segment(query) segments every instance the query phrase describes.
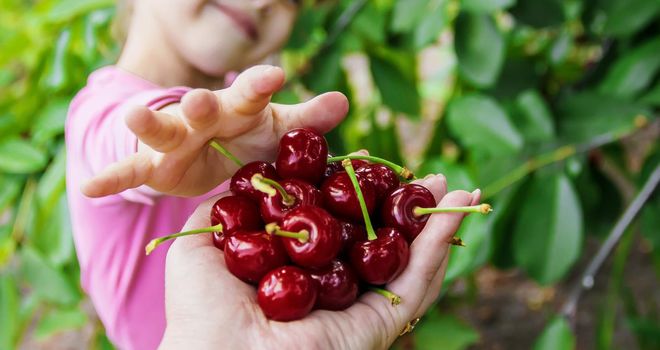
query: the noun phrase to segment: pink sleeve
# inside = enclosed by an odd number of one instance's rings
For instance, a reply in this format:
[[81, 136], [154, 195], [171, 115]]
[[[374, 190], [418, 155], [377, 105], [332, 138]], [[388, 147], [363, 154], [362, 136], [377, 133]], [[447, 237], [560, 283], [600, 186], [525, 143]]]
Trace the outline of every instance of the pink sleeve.
[[[173, 103], [178, 103], [190, 88], [178, 87], [177, 88], [149, 90], [138, 93], [119, 103], [112, 104], [104, 109], [96, 112], [94, 116], [90, 117], [85, 124], [80, 126], [84, 128], [84, 140], [83, 144], [85, 156], [81, 158], [88, 161], [90, 176], [98, 173], [110, 165], [124, 159], [137, 151], [137, 137], [128, 128], [125, 123], [125, 117], [130, 108], [141, 104], [155, 111]], [[145, 185], [124, 191], [119, 195], [126, 200], [149, 205], [153, 204], [153, 200], [159, 193]], [[117, 199], [112, 197], [97, 199], [96, 204], [100, 204]], [[92, 101], [86, 102], [93, 105]]]

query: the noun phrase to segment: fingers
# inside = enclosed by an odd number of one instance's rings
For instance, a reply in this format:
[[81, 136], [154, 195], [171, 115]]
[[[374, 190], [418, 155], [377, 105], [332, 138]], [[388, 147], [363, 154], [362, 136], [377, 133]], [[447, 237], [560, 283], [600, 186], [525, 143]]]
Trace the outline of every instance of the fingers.
[[[402, 275], [388, 285], [388, 289], [404, 298], [401, 305], [409, 311], [410, 315], [417, 310], [425, 295], [428, 288], [446, 256], [448, 248], [448, 240], [457, 231], [464, 215], [460, 213], [441, 213], [431, 215], [424, 229], [411, 245], [410, 260]], [[470, 193], [463, 191], [455, 191], [447, 194], [439, 203], [438, 207], [464, 206], [470, 203], [472, 199]]]
[[211, 91], [203, 89], [197, 89], [189, 92], [182, 98], [180, 106], [182, 116], [188, 125], [194, 129], [203, 130], [211, 126], [218, 120], [219, 116], [222, 112], [217, 96]]
[[139, 106], [130, 111], [125, 120], [128, 127], [138, 138], [142, 142], [151, 148], [159, 152], [167, 152], [172, 150], [179, 146], [185, 138], [187, 130], [183, 122], [175, 116], [165, 113], [157, 111], [153, 111], [143, 106]]
[[412, 318], [416, 318], [421, 317], [425, 314], [429, 307], [435, 302], [439, 295], [442, 288], [448, 265], [450, 252], [448, 251], [439, 269], [431, 282], [424, 298], [422, 302], [415, 313], [414, 313]]
[[146, 183], [150, 176], [153, 170], [153, 166], [149, 157], [143, 154], [137, 153], [117, 163], [112, 164], [91, 179], [84, 183], [81, 189], [84, 195], [91, 197], [101, 197], [121, 192], [128, 189], [137, 187]]
[[253, 115], [265, 109], [268, 104], [273, 93], [280, 89], [284, 82], [284, 71], [279, 67], [264, 65], [252, 67], [242, 73], [237, 77], [232, 86], [222, 91], [220, 95], [224, 109], [228, 109], [240, 114], [249, 115]]
[[312, 128], [321, 133], [325, 133], [331, 130], [343, 120], [348, 112], [349, 106], [347, 98], [342, 94], [338, 92], [330, 92], [318, 96], [306, 102], [294, 105], [290, 105], [272, 104], [273, 112], [278, 128], [278, 132], [281, 134], [291, 129], [306, 127]]

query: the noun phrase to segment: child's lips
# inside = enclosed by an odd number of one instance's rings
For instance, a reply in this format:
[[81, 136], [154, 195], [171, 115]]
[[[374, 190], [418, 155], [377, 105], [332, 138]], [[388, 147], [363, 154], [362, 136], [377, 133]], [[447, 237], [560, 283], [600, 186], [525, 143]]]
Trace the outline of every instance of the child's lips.
[[256, 41], [258, 38], [258, 32], [255, 24], [251, 17], [247, 14], [241, 11], [226, 5], [216, 2], [211, 3], [236, 23], [252, 41]]

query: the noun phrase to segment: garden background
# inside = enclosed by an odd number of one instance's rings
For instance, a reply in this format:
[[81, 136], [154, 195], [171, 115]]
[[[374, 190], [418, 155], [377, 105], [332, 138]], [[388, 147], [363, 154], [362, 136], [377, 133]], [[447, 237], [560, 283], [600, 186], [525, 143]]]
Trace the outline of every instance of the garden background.
[[[398, 349], [483, 349], [660, 348], [660, 196], [653, 194], [630, 225], [621, 225], [623, 236], [595, 277], [595, 285], [576, 299], [583, 273], [618, 221], [659, 165], [658, 136], [660, 132], [660, 0], [330, 0], [304, 5], [291, 38], [279, 60], [289, 76], [284, 90], [274, 98], [280, 102], [298, 102], [323, 91], [340, 90], [351, 99], [350, 117], [327, 137], [335, 154], [367, 147], [372, 154], [404, 163], [420, 174], [441, 172], [447, 175], [450, 189], [483, 189], [483, 199], [496, 209], [489, 217], [469, 216], [459, 233], [467, 246], [452, 250], [443, 296], [415, 330], [394, 344]], [[0, 349], [112, 348], [79, 284], [79, 270], [72, 241], [65, 192], [63, 129], [68, 103], [93, 69], [113, 63], [120, 50], [112, 36], [113, 0], [0, 0]]]

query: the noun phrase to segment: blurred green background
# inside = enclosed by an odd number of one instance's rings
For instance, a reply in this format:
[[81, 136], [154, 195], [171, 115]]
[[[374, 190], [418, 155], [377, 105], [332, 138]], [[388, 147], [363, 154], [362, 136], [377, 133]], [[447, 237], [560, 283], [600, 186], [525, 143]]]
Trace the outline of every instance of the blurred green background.
[[[567, 319], [555, 316], [587, 263], [660, 160], [658, 149], [660, 93], [660, 0], [334, 0], [305, 6], [280, 60], [288, 75], [287, 87], [274, 98], [280, 102], [298, 102], [323, 91], [340, 90], [350, 97], [351, 109], [348, 119], [327, 137], [335, 154], [366, 148], [373, 154], [406, 164], [419, 174], [445, 172], [451, 189], [483, 189], [484, 199], [497, 209], [488, 217], [469, 216], [459, 233], [468, 246], [452, 250], [444, 295], [412, 334], [399, 339], [396, 349], [483, 349], [660, 348], [660, 195], [653, 195], [597, 277], [595, 289], [585, 293], [575, 317]], [[112, 0], [0, 1], [0, 348], [112, 348], [79, 285], [79, 271], [72, 242], [65, 192], [63, 129], [68, 103], [92, 70], [113, 63], [120, 51], [111, 31], [115, 10]]]

